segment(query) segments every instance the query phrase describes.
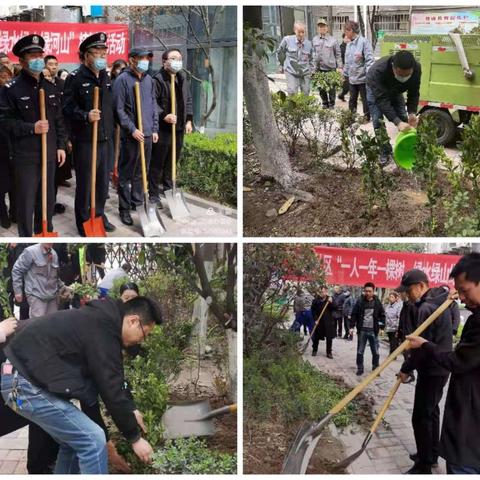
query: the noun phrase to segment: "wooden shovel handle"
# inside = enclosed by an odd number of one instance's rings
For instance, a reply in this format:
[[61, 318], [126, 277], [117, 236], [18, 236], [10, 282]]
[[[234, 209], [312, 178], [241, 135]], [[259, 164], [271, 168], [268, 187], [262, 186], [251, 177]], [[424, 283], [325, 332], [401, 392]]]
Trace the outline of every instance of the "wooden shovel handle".
[[[42, 133], [41, 136], [41, 173], [42, 177], [41, 181], [42, 207], [42, 222], [44, 225], [47, 221], [47, 133]], [[44, 121], [47, 120], [46, 115], [45, 90], [43, 88], [39, 88], [39, 95], [40, 120]]]
[[[137, 80], [135, 83], [135, 97], [136, 101], [137, 123], [137, 127], [139, 131], [143, 132], [142, 111], [141, 102], [140, 88], [140, 84]], [[145, 156], [144, 141], [139, 142], [140, 154], [141, 166], [143, 187], [144, 195], [148, 195], [148, 187]]]
[[[91, 218], [95, 218], [96, 212], [96, 207], [95, 203], [96, 195], [96, 176], [97, 154], [98, 132], [98, 121], [94, 121], [92, 125], [92, 147], [91, 170], [91, 196], [90, 200]], [[93, 94], [93, 109], [98, 110], [99, 106], [99, 87], [95, 86]]]
[[[176, 124], [172, 122], [172, 143], [171, 147], [172, 157], [171, 161], [172, 163], [172, 180], [174, 187], [176, 183]], [[175, 74], [171, 74], [171, 113], [176, 116], [176, 103], [175, 80]]]
[[[328, 412], [334, 415], [339, 412], [351, 401], [383, 371], [395, 360], [397, 356], [407, 349], [409, 344], [408, 340], [404, 340], [395, 351], [388, 356], [383, 363], [372, 372], [359, 384]], [[449, 298], [444, 302], [410, 335], [414, 336], [418, 336], [426, 330], [452, 303], [453, 299]]]
[[391, 403], [402, 381], [399, 377], [391, 389], [387, 398], [384, 403], [373, 424], [369, 431], [373, 434], [375, 432], [383, 418]]

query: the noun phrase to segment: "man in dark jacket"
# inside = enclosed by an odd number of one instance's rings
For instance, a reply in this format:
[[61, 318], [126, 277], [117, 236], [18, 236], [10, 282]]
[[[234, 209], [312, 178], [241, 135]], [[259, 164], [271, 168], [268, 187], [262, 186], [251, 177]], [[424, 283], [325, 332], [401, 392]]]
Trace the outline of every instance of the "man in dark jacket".
[[345, 333], [343, 338], [349, 341], [351, 341], [354, 339], [350, 333], [350, 323], [352, 312], [355, 302], [355, 300], [349, 290], [344, 291], [345, 299], [343, 305], [343, 318]]
[[[175, 124], [176, 136], [176, 161], [180, 159], [184, 141], [184, 135], [192, 132], [193, 111], [190, 87], [186, 74], [183, 68], [182, 53], [177, 49], [168, 49], [162, 55], [163, 65], [159, 72], [153, 77], [156, 91], [159, 119], [159, 141], [153, 148], [149, 174], [149, 188], [150, 200], [155, 203], [161, 208], [159, 184], [163, 184], [163, 191], [172, 189], [172, 125]], [[175, 80], [176, 114], [172, 114], [171, 93], [171, 79], [173, 74]]]
[[75, 398], [89, 405], [97, 401], [97, 394], [101, 397], [115, 424], [130, 443], [137, 456], [144, 462], [151, 462], [152, 448], [141, 436], [139, 426], [141, 415], [136, 409], [133, 400], [126, 387], [123, 371], [123, 348], [139, 344], [153, 331], [155, 324], [162, 322], [158, 303], [144, 297], [138, 297], [126, 302], [107, 300], [90, 302], [84, 308], [57, 312], [38, 319], [14, 337], [4, 350], [9, 362], [2, 367], [2, 395], [7, 404], [21, 415], [37, 424], [53, 437], [60, 445], [55, 472], [65, 474], [73, 473], [94, 474], [108, 473], [105, 431], [71, 403], [70, 399]]
[[[410, 375], [413, 370], [417, 370], [418, 376], [416, 386], [412, 422], [417, 449], [417, 453], [411, 456], [415, 463], [407, 473], [412, 474], [430, 474], [432, 465], [437, 464], [440, 430], [440, 417], [439, 403], [442, 397], [444, 387], [448, 379], [449, 372], [435, 363], [422, 351], [413, 351], [403, 362], [399, 375], [405, 383], [411, 381]], [[414, 269], [403, 274], [399, 291], [406, 291], [411, 302], [415, 303], [415, 329], [423, 323], [448, 297], [448, 289], [441, 287], [430, 289], [427, 276], [422, 270]], [[453, 311], [450, 307], [422, 334], [423, 337], [437, 344], [440, 351], [449, 353], [452, 349], [452, 339]]]
[[345, 300], [345, 296], [343, 291], [340, 286], [336, 285], [334, 288], [334, 293], [332, 298], [333, 302], [333, 309], [332, 316], [336, 324], [337, 332], [337, 337], [340, 338], [342, 337], [343, 310], [343, 305]]
[[[421, 67], [410, 51], [400, 50], [395, 55], [384, 57], [376, 61], [367, 72], [367, 102], [370, 110], [373, 126], [376, 132], [382, 128], [382, 120], [384, 116], [396, 125], [399, 131], [406, 131], [417, 126], [417, 110], [419, 101], [421, 74]], [[392, 154], [390, 142], [384, 146], [381, 159], [382, 164], [388, 163]], [[407, 91], [407, 100], [406, 105], [403, 95]]]
[[[140, 142], [144, 142], [146, 168], [148, 172], [151, 157], [152, 145], [158, 141], [158, 115], [155, 91], [152, 78], [146, 73], [149, 67], [149, 49], [135, 48], [129, 52], [129, 67], [122, 72], [116, 79], [113, 87], [115, 111], [121, 128], [122, 152], [120, 156], [118, 168], [119, 172], [118, 190], [120, 219], [124, 224], [130, 226], [134, 224], [130, 214], [130, 210], [142, 205], [144, 201], [141, 169], [140, 164]], [[135, 88], [136, 81], [140, 86], [143, 132], [138, 127]]]
[[351, 317], [350, 334], [354, 333], [352, 328], [357, 327], [358, 342], [357, 347], [357, 357], [356, 361], [357, 367], [356, 375], [362, 375], [364, 371], [364, 352], [368, 341], [372, 355], [372, 370], [375, 370], [379, 364], [379, 347], [378, 332], [385, 327], [385, 312], [382, 303], [375, 294], [375, 285], [369, 282], [364, 285], [363, 294], [353, 308]]
[[[335, 338], [336, 330], [336, 323], [332, 316], [333, 310], [333, 299], [328, 294], [328, 289], [326, 286], [322, 286], [319, 294], [315, 296], [311, 306], [312, 316], [315, 323], [312, 338], [312, 356], [317, 356], [318, 346], [320, 340], [326, 340], [326, 352], [327, 358], [331, 359], [333, 358], [332, 351], [333, 338]], [[320, 317], [323, 311], [323, 315]]]
[[[101, 217], [107, 232], [112, 232], [116, 229], [108, 220], [105, 214], [105, 204], [108, 196], [109, 180], [109, 167], [110, 143], [113, 139], [114, 129], [113, 104], [113, 98], [110, 79], [106, 71], [107, 61], [107, 34], [100, 32], [86, 38], [80, 45], [79, 49], [84, 63], [68, 76], [65, 85], [63, 104], [63, 113], [71, 128], [76, 177], [75, 206], [76, 227], [81, 237], [86, 235], [82, 224], [90, 218], [91, 166], [94, 121], [98, 123], [97, 158], [96, 175], [96, 194], [95, 217]], [[99, 87], [99, 108], [95, 110], [93, 104], [95, 87]]]
[[452, 374], [450, 380], [445, 406], [440, 444], [440, 455], [447, 461], [447, 474], [480, 474], [480, 443], [476, 440], [480, 429], [480, 352], [480, 253], [471, 253], [461, 258], [449, 276], [455, 280], [455, 285], [461, 300], [473, 314], [465, 322], [460, 341], [453, 352], [444, 351], [440, 346], [426, 338], [409, 336], [411, 349], [417, 349], [430, 359], [432, 363]]

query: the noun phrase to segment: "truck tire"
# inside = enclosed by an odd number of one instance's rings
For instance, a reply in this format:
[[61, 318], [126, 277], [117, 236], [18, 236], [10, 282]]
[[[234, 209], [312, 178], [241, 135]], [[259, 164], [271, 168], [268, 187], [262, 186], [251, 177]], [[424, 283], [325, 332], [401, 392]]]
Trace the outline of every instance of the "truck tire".
[[437, 135], [437, 140], [440, 145], [445, 146], [453, 142], [456, 136], [457, 128], [456, 124], [452, 118], [449, 112], [441, 109], [433, 108], [425, 110], [421, 113], [421, 117], [427, 117], [433, 118], [436, 123], [438, 128]]

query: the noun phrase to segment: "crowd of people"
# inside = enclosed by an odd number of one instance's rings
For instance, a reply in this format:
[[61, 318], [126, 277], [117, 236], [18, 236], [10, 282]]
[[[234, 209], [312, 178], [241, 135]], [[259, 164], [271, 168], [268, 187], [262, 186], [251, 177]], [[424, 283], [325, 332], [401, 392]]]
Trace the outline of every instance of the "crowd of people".
[[[421, 67], [412, 53], [406, 50], [399, 50], [394, 54], [375, 60], [374, 53], [370, 41], [361, 35], [361, 30], [358, 22], [350, 20], [345, 23], [341, 44], [329, 32], [328, 21], [324, 18], [317, 20], [317, 34], [312, 40], [306, 39], [306, 25], [298, 20], [293, 26], [294, 34], [285, 36], [282, 40], [276, 52], [277, 59], [280, 65], [280, 72], [285, 74], [287, 85], [288, 95], [302, 93], [309, 96], [311, 89], [311, 78], [313, 74], [323, 76], [333, 71], [339, 71], [343, 76], [344, 82], [338, 98], [345, 102], [345, 95], [349, 94], [349, 110], [357, 114], [359, 95], [363, 106], [363, 115], [366, 122], [372, 121], [376, 133], [383, 127], [383, 117], [395, 124], [399, 131], [405, 132], [418, 125], [417, 112], [420, 94]], [[320, 87], [319, 93], [324, 109], [334, 109], [336, 100], [336, 88], [325, 89]], [[389, 143], [384, 145], [380, 160], [381, 165], [385, 165], [392, 160], [392, 149]], [[406, 91], [408, 100], [403, 97]]]
[[[455, 283], [455, 291], [446, 286], [430, 287], [427, 275], [422, 270], [414, 269], [404, 274], [398, 287], [387, 294], [385, 304], [377, 297], [374, 283], [365, 283], [360, 297], [355, 300], [349, 292], [336, 285], [331, 296], [327, 285], [309, 293], [308, 288], [298, 289], [294, 302], [295, 319], [291, 329], [298, 332], [302, 328], [312, 337], [312, 355], [317, 356], [319, 340], [326, 340], [326, 357], [333, 359], [332, 348], [334, 338], [342, 338], [342, 320], [345, 328], [344, 340], [351, 340], [355, 329], [357, 338], [356, 375], [364, 375], [364, 353], [368, 343], [372, 357], [372, 372], [380, 365], [379, 341], [383, 332], [388, 338], [390, 355], [405, 340], [409, 340], [409, 348], [403, 353], [403, 361], [398, 375], [404, 384], [415, 382], [412, 422], [417, 451], [410, 456], [413, 463], [407, 474], [430, 474], [440, 455], [447, 460], [447, 473], [480, 473], [480, 450], [473, 438], [480, 425], [478, 410], [480, 399], [479, 373], [480, 361], [480, 254], [473, 253], [462, 257], [450, 274]], [[457, 298], [420, 336], [412, 336], [416, 329], [449, 298]], [[454, 340], [461, 326], [459, 300], [473, 313], [463, 326], [459, 342], [454, 349]], [[449, 377], [450, 381], [446, 399], [442, 431], [440, 432], [440, 405]]]
[[[181, 51], [175, 48], [167, 49], [162, 53], [160, 71], [152, 70], [153, 52], [147, 48], [135, 47], [128, 52], [128, 61], [121, 59], [111, 62], [107, 55], [107, 34], [99, 32], [86, 38], [79, 46], [79, 67], [71, 72], [62, 69], [56, 57], [44, 53], [45, 41], [39, 34], [28, 35], [18, 40], [9, 54], [18, 57], [18, 64], [14, 64], [5, 52], [0, 54], [0, 162], [4, 173], [0, 180], [0, 226], [10, 228], [12, 222], [17, 224], [19, 237], [29, 237], [42, 231], [42, 193], [41, 189], [42, 135], [47, 135], [47, 211], [48, 231], [53, 231], [53, 216], [64, 213], [66, 206], [56, 201], [58, 187], [68, 187], [74, 169], [76, 182], [74, 206], [76, 226], [80, 236], [85, 236], [83, 223], [90, 218], [91, 165], [94, 122], [98, 125], [95, 215], [102, 218], [106, 233], [116, 230], [105, 214], [105, 203], [110, 196], [118, 195], [119, 221], [128, 226], [134, 225], [130, 212], [144, 203], [140, 161], [140, 143], [144, 143], [150, 201], [162, 208], [160, 193], [172, 188], [172, 124], [176, 131], [176, 156], [180, 157], [185, 135], [193, 131], [192, 99]], [[142, 126], [138, 121], [134, 86], [139, 82]], [[46, 120], [41, 118], [39, 94], [41, 88], [45, 93]], [[175, 87], [176, 109], [172, 110], [171, 81], [173, 77]], [[94, 88], [99, 88], [99, 107], [94, 109]]]
[[[128, 264], [113, 270], [116, 282], [122, 282], [117, 299], [111, 297], [111, 288], [102, 287], [98, 293], [98, 298], [83, 304], [73, 302], [72, 293], [67, 284], [77, 271], [78, 257], [65, 256], [61, 245], [41, 243], [29, 246], [9, 245], [9, 261], [13, 263], [11, 270], [11, 305], [20, 307], [18, 318], [10, 317], [0, 322], [1, 391], [3, 399], [0, 403], [0, 437], [27, 425], [29, 429], [27, 467], [28, 473], [41, 474], [49, 473], [68, 474], [76, 473], [93, 474], [108, 474], [108, 460], [120, 471], [129, 474], [129, 466], [118, 453], [102, 414], [99, 399], [103, 401], [108, 413], [119, 430], [131, 445], [134, 452], [142, 461], [149, 463], [152, 458], [152, 448], [142, 435], [145, 431], [142, 413], [137, 410], [123, 372], [124, 353], [134, 355], [139, 353], [138, 347], [162, 320], [160, 305], [154, 300], [140, 295], [138, 286], [128, 278]], [[93, 243], [89, 253], [91, 262], [101, 260], [102, 252]], [[104, 279], [110, 274], [99, 268], [99, 273]], [[62, 271], [71, 277], [62, 279]]]

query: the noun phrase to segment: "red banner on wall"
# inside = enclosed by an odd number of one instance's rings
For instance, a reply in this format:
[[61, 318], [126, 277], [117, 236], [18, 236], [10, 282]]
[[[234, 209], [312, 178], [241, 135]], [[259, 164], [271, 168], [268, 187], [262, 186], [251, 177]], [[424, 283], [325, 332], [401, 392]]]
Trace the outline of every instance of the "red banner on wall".
[[78, 54], [80, 44], [84, 39], [93, 34], [102, 31], [107, 34], [108, 55], [111, 56], [109, 63], [120, 58], [127, 60], [129, 40], [127, 24], [98, 24], [64, 23], [22, 22], [0, 22], [0, 52], [6, 52], [13, 61], [17, 63], [17, 59], [12, 52], [12, 48], [19, 39], [30, 34], [38, 34], [45, 39], [45, 55], [55, 55], [60, 63], [79, 63]]
[[412, 269], [419, 269], [425, 272], [429, 279], [430, 286], [438, 286], [448, 284], [452, 286], [453, 282], [449, 278], [451, 270], [461, 257], [456, 255], [427, 254], [391, 251], [315, 246], [314, 251], [322, 259], [325, 271], [327, 283], [343, 285], [362, 286], [367, 282], [373, 282], [376, 286], [386, 288], [394, 288], [398, 287], [403, 274]]

